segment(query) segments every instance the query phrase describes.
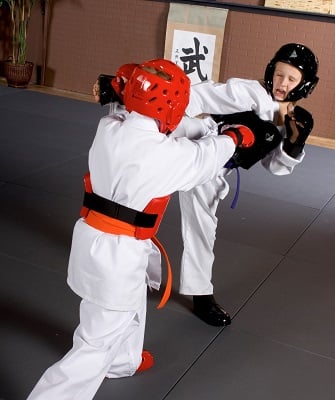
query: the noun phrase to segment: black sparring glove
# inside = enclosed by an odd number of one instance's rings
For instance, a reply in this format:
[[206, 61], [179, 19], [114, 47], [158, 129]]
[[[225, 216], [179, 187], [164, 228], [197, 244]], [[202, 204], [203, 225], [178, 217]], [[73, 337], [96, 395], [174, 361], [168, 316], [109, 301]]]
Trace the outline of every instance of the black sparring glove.
[[112, 79], [116, 77], [112, 75], [108, 75], [102, 74], [98, 76], [99, 88], [99, 93], [100, 97], [99, 101], [101, 105], [104, 105], [113, 102], [118, 102], [119, 104], [123, 104], [122, 101], [115, 91], [111, 83]]
[[245, 169], [248, 169], [264, 157], [271, 151], [278, 146], [282, 140], [282, 136], [276, 127], [272, 122], [262, 120], [252, 111], [246, 111], [232, 114], [220, 115], [212, 115], [212, 118], [217, 122], [219, 131], [219, 133], [224, 125], [239, 124], [246, 126], [253, 132], [255, 138], [255, 142], [250, 148], [245, 148], [237, 147], [235, 153], [229, 161], [230, 168], [241, 167]]
[[[313, 128], [314, 122], [312, 115], [308, 111], [303, 108], [299, 106], [295, 106], [294, 111], [292, 116], [288, 115], [285, 116], [285, 123], [287, 136], [284, 140], [283, 149], [290, 157], [295, 158], [301, 153], [304, 147], [305, 142]], [[296, 139], [292, 142], [293, 130], [292, 132], [291, 123], [293, 120], [299, 133]]]

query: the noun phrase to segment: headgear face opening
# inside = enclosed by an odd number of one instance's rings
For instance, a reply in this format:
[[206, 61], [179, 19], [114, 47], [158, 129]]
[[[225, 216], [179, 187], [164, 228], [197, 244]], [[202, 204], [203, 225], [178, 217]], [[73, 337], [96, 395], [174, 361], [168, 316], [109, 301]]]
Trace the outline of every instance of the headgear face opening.
[[297, 68], [302, 74], [302, 80], [295, 88], [290, 91], [285, 100], [286, 101], [296, 101], [306, 97], [311, 94], [317, 84], [319, 79], [317, 76], [319, 62], [317, 58], [311, 50], [302, 44], [290, 43], [281, 47], [266, 67], [264, 79], [267, 90], [272, 94], [273, 86], [273, 79], [276, 63], [281, 62], [289, 64]]
[[123, 99], [124, 89], [126, 84], [130, 78], [134, 70], [138, 65], [139, 64], [135, 64], [131, 63], [129, 64], [125, 64], [120, 67], [119, 68], [116, 73], [116, 76], [112, 79], [111, 84], [113, 88], [122, 101]]
[[124, 103], [128, 112], [135, 111], [141, 114], [158, 120], [160, 124], [159, 129], [161, 133], [167, 133], [172, 131], [177, 127], [183, 116], [189, 101], [190, 87], [190, 81], [182, 69], [172, 62], [164, 59], [157, 59], [142, 63], [135, 68], [124, 90]]

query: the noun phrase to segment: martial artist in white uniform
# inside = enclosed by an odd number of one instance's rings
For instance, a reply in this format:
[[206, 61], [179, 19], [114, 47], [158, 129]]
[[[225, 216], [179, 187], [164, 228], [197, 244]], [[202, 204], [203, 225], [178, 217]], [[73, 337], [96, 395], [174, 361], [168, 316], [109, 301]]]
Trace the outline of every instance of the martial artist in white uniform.
[[[284, 120], [291, 107], [294, 115], [293, 107], [296, 101], [307, 96], [311, 93], [318, 81], [317, 73], [318, 61], [314, 54], [304, 45], [292, 43], [282, 46], [268, 65], [265, 74], [265, 82], [233, 78], [224, 83], [216, 83], [209, 81], [191, 86], [190, 101], [185, 113], [192, 118], [204, 114], [229, 114], [252, 110], [263, 120], [273, 122], [282, 133], [284, 139], [287, 135]], [[219, 200], [225, 198], [229, 191], [229, 187], [225, 177], [228, 172], [227, 168], [211, 181], [187, 191], [179, 192], [180, 203], [182, 218], [182, 230], [184, 245], [184, 250], [182, 259], [180, 281], [180, 293], [186, 295], [193, 295], [194, 309], [195, 314], [211, 325], [229, 325], [231, 321], [229, 315], [216, 302], [213, 296], [212, 267], [214, 260], [214, 247], [217, 222], [216, 212]], [[299, 153], [292, 156], [283, 149], [284, 141], [261, 161], [262, 165], [273, 174], [278, 175], [290, 174], [296, 166], [302, 162], [305, 154], [301, 146]], [[190, 131], [181, 124], [172, 135], [179, 136], [195, 137], [196, 131]]]
[[[159, 290], [161, 275], [159, 250], [150, 239], [142, 240], [127, 235], [106, 233], [88, 224], [84, 218], [79, 218], [74, 228], [68, 273], [68, 283], [72, 290], [82, 298], [80, 309], [80, 322], [74, 334], [73, 347], [64, 357], [45, 372], [27, 400], [91, 400], [105, 377], [117, 378], [133, 375], [140, 365], [145, 326], [147, 286]], [[124, 101], [128, 112], [123, 108], [101, 119], [94, 141], [89, 152], [89, 168], [93, 190], [98, 195], [135, 210], [143, 210], [150, 200], [171, 194], [177, 191], [188, 191], [215, 178], [235, 151], [237, 142], [225, 134], [220, 136], [208, 135], [195, 141], [184, 138], [176, 138], [162, 134], [174, 129], [181, 119], [188, 101], [189, 80], [179, 67], [165, 60], [154, 60], [136, 67], [127, 88], [127, 96]], [[157, 111], [165, 85], [168, 90], [179, 91], [184, 99], [180, 100], [173, 94], [169, 104], [167, 111]], [[156, 83], [159, 87], [156, 110], [146, 102], [146, 94]], [[212, 120], [204, 120], [196, 123], [198, 128], [208, 133]], [[169, 82], [147, 70], [164, 73], [170, 77]]]

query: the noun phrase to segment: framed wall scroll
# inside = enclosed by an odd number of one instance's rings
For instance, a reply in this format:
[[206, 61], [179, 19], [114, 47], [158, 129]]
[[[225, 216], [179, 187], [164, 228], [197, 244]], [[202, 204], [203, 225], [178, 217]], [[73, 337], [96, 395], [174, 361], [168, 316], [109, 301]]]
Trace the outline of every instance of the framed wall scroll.
[[220, 67], [225, 26], [228, 10], [221, 8], [208, 7], [175, 3], [170, 3], [170, 7], [167, 24], [164, 57], [174, 62], [182, 68], [191, 80], [192, 84], [201, 82], [208, 79], [219, 80]]

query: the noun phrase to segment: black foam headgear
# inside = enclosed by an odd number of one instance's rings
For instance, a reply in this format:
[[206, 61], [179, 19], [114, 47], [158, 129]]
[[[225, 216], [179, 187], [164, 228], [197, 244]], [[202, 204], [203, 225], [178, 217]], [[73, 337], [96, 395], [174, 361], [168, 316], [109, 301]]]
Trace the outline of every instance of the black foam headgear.
[[277, 52], [274, 57], [269, 63], [266, 68], [264, 78], [267, 90], [272, 94], [273, 86], [273, 79], [276, 63], [281, 62], [289, 64], [300, 70], [302, 74], [302, 80], [295, 88], [290, 91], [285, 100], [286, 101], [296, 101], [307, 96], [312, 93], [319, 79], [317, 76], [318, 67], [319, 63], [317, 58], [311, 50], [304, 45], [295, 43], [290, 43], [281, 47]]

